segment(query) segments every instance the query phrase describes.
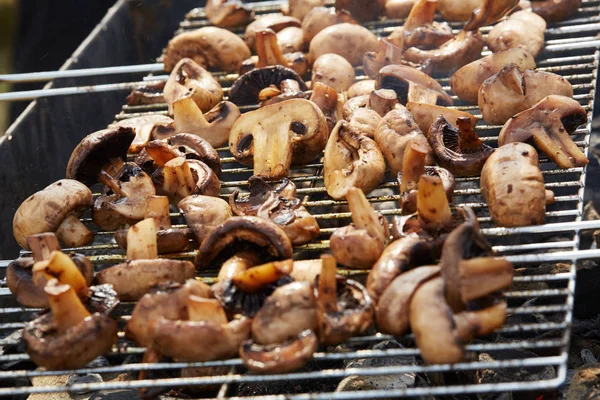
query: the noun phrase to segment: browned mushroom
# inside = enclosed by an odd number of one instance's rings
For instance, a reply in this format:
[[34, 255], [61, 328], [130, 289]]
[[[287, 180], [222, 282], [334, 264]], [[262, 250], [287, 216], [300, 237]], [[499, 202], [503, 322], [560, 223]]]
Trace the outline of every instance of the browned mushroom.
[[323, 7], [325, 4], [325, 0], [289, 0], [287, 6], [286, 4], [282, 5], [282, 13], [298, 19], [303, 20], [306, 15], [313, 9], [317, 7]]
[[308, 60], [302, 52], [284, 53], [279, 44], [277, 35], [272, 29], [265, 29], [256, 31], [255, 36], [257, 59], [251, 58], [244, 62], [241, 72], [244, 73], [254, 68], [262, 68], [275, 65], [280, 65], [291, 69], [300, 75], [304, 75], [307, 71], [309, 66]]
[[511, 12], [518, 4], [520, 0], [483, 0], [482, 4], [479, 8], [475, 9], [470, 20], [465, 25], [464, 30], [476, 30], [483, 26], [490, 25], [497, 21], [498, 21]]
[[405, 65], [389, 65], [380, 70], [376, 80], [375, 88], [393, 89], [397, 94], [399, 101], [405, 104], [409, 101], [443, 105], [452, 105], [454, 100], [446, 93], [438, 82], [426, 74], [415, 68]]
[[198, 243], [202, 242], [212, 230], [227, 220], [232, 217], [232, 212], [227, 202], [217, 197], [198, 195], [192, 195], [185, 198], [178, 203], [178, 208], [185, 218], [186, 223], [192, 231]]
[[312, 63], [321, 55], [332, 53], [337, 54], [345, 58], [353, 66], [362, 65], [364, 53], [371, 51], [376, 51], [378, 47], [378, 40], [374, 33], [359, 25], [348, 23], [340, 23], [326, 28], [321, 31], [311, 40], [309, 48], [309, 58]]
[[488, 34], [487, 40], [487, 44], [490, 49], [495, 52], [517, 47], [524, 48], [534, 57], [538, 55], [542, 49], [544, 44], [544, 33], [546, 29], [546, 23], [544, 19], [534, 13], [527, 11], [518, 11], [505, 20], [494, 26]]
[[163, 96], [163, 92], [166, 82], [161, 80], [162, 81], [149, 82], [145, 82], [134, 88], [126, 99], [126, 104], [130, 106], [158, 104], [166, 103]]
[[[244, 35], [245, 42], [251, 50], [256, 50], [255, 44], [256, 42], [256, 32], [266, 29], [270, 29], [277, 33], [278, 32], [288, 27], [300, 27], [302, 22], [298, 19], [290, 16], [286, 16], [279, 14], [269, 14], [261, 16], [247, 26]], [[244, 58], [246, 59], [251, 55], [249, 55]]]
[[556, 22], [564, 20], [568, 18], [572, 15], [577, 12], [582, 3], [582, 0], [535, 0], [533, 1], [527, 1], [529, 7], [525, 7], [544, 18], [548, 22]]
[[352, 99], [352, 98], [366, 95], [370, 95], [371, 92], [375, 90], [375, 81], [370, 79], [361, 80], [352, 85], [347, 91], [347, 95], [348, 99]]
[[340, 93], [347, 90], [355, 81], [355, 72], [353, 66], [343, 57], [337, 54], [326, 53], [321, 55], [313, 62], [312, 69], [312, 77], [311, 81], [313, 86], [318, 82], [325, 84], [333, 88]]
[[390, 35], [390, 39], [397, 42], [402, 43], [404, 48], [434, 49], [439, 47], [453, 38], [452, 30], [447, 23], [434, 22], [434, 18], [437, 6], [437, 1], [427, 0], [419, 0], [413, 6], [403, 26], [397, 29]]
[[412, 8], [418, 0], [385, 0], [385, 17], [396, 19], [405, 18], [409, 15]]
[[342, 23], [356, 23], [347, 11], [337, 11], [333, 8], [321, 7], [315, 7], [308, 13], [302, 21], [302, 26], [304, 40], [309, 43], [310, 43], [317, 34], [324, 29], [330, 26]]
[[283, 29], [277, 33], [277, 38], [279, 46], [281, 50], [284, 54], [293, 53], [299, 53], [304, 54], [308, 49], [308, 42], [305, 40], [302, 29], [299, 27], [292, 26]]
[[405, 50], [400, 46], [396, 45], [394, 40], [389, 37], [379, 39], [379, 47], [377, 52], [366, 52], [363, 58], [363, 66], [366, 74], [370, 77], [375, 78], [381, 69], [385, 66], [392, 64], [404, 64], [415, 68], [429, 75], [431, 72], [431, 64], [428, 60], [421, 64], [416, 64], [405, 61], [403, 55]]
[[341, 95], [339, 96], [335, 89], [319, 82], [316, 82], [312, 87], [312, 92], [309, 100], [318, 106], [326, 117], [328, 127], [330, 132], [332, 131], [335, 125], [341, 117], [342, 112], [340, 110], [341, 101], [340, 99]]
[[569, 135], [575, 131], [577, 127], [587, 122], [588, 118], [584, 108], [576, 100], [563, 96], [551, 95], [546, 97], [529, 109], [517, 114], [506, 123], [500, 132], [498, 142], [499, 146], [509, 143], [532, 141], [538, 149], [542, 151], [561, 168], [569, 168], [588, 165], [589, 160], [573, 141]]
[[251, 7], [238, 0], [207, 0], [205, 7], [206, 16], [213, 25], [224, 28], [240, 26], [245, 24], [252, 20], [254, 16], [254, 13]]
[[116, 128], [121, 127], [134, 129], [135, 133], [135, 138], [131, 143], [128, 150], [129, 153], [139, 153], [151, 139], [157, 130], [167, 129], [165, 128], [174, 122], [170, 117], [162, 115], [152, 114], [154, 115], [149, 115], [124, 119], [114, 124], [109, 125], [109, 128]]
[[385, 4], [385, 0], [376, 0], [368, 3], [358, 0], [335, 0], [335, 8], [338, 12], [344, 10], [348, 12], [357, 20], [363, 22], [377, 19], [383, 12]]
[[441, 115], [454, 126], [457, 126], [457, 119], [461, 117], [465, 117], [470, 119], [473, 128], [477, 125], [478, 118], [473, 115], [466, 112], [451, 108], [424, 103], [414, 102], [409, 101], [406, 105], [407, 108], [413, 116], [417, 124], [423, 133], [429, 132], [431, 126], [436, 120]]
[[437, 9], [444, 20], [451, 22], [467, 22], [472, 16], [472, 12], [477, 8], [481, 6], [483, 0], [438, 0], [438, 4]]

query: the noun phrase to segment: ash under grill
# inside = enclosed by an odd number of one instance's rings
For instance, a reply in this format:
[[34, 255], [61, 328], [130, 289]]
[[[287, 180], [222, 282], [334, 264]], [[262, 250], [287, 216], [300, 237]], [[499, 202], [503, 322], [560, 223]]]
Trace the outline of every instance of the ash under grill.
[[[353, 338], [343, 345], [333, 348], [321, 348], [307, 368], [290, 374], [262, 375], [247, 374], [240, 359], [199, 363], [141, 363], [141, 356], [146, 350], [124, 340], [122, 332], [118, 345], [106, 357], [109, 365], [84, 368], [73, 371], [37, 371], [19, 345], [18, 330], [39, 311], [20, 307], [5, 287], [0, 287], [0, 299], [5, 306], [0, 311], [1, 354], [0, 396], [36, 393], [98, 391], [160, 387], [174, 388], [203, 387], [211, 390], [201, 393], [195, 392], [195, 397], [283, 399], [316, 399], [393, 398], [403, 396], [429, 396], [550, 389], [561, 385], [566, 377], [569, 339], [572, 317], [576, 262], [586, 258], [600, 258], [600, 250], [580, 250], [581, 231], [600, 229], [599, 221], [582, 221], [586, 168], [557, 169], [555, 165], [542, 158], [540, 164], [547, 187], [555, 192], [555, 203], [547, 208], [545, 225], [517, 228], [495, 227], [481, 196], [478, 178], [458, 178], [453, 204], [472, 207], [478, 216], [483, 232], [499, 254], [506, 256], [518, 268], [513, 287], [506, 295], [509, 307], [507, 323], [494, 334], [466, 345], [471, 361], [452, 365], [423, 365], [411, 335], [397, 338], [372, 332], [367, 336]], [[568, 79], [573, 86], [575, 97], [585, 108], [591, 121], [599, 60], [596, 35], [600, 30], [600, 1], [584, 1], [579, 12], [570, 20], [548, 26], [546, 33], [546, 46], [537, 63], [539, 69], [556, 73]], [[351, 222], [346, 201], [334, 201], [327, 196], [322, 177], [322, 159], [291, 170], [290, 179], [298, 186], [298, 194], [308, 211], [316, 217], [322, 229], [320, 238], [307, 245], [295, 247], [294, 257], [298, 259], [315, 258], [328, 248], [328, 238], [334, 230]], [[123, 261], [126, 254], [111, 240], [114, 232], [97, 232], [93, 245], [66, 250], [86, 254], [99, 270]], [[226, 148], [217, 149], [223, 163], [221, 196], [225, 198], [234, 190], [245, 191], [252, 170], [237, 164]], [[399, 197], [395, 179], [388, 174], [383, 184], [367, 197], [386, 217], [399, 214], [397, 203]], [[101, 374], [103, 382], [50, 385], [43, 379], [71, 374]], [[167, 114], [166, 104], [140, 106], [124, 106], [115, 120], [150, 114]], [[199, 378], [166, 378], [165, 373], [177, 376], [179, 370], [192, 367], [220, 367], [218, 375]], [[208, 25], [203, 9], [191, 10], [180, 25], [180, 32]], [[348, 381], [379, 381], [392, 375], [405, 384], [383, 389], [379, 386], [362, 386], [359, 393]], [[364, 24], [381, 37], [389, 34], [401, 21], [389, 20]], [[491, 126], [480, 123], [477, 128], [485, 142], [496, 147], [500, 126]], [[591, 122], [573, 134], [574, 142], [588, 154]], [[257, 15], [279, 12], [281, 2], [263, 2], [254, 4]], [[125, 303], [120, 306], [119, 322], [121, 329], [128, 320], [134, 304]], [[214, 73], [226, 93], [237, 74]], [[481, 116], [477, 107], [465, 104], [453, 95], [456, 108]], [[216, 274], [217, 270], [201, 272], [200, 279], [212, 283]], [[189, 251], [167, 256], [180, 259], [193, 259], [195, 252]], [[366, 271], [340, 270], [343, 274], [366, 277]], [[181, 226], [183, 220], [179, 213], [172, 213], [173, 226]], [[137, 380], [137, 373], [146, 370], [153, 379]], [[145, 80], [166, 80], [166, 75], [150, 75]], [[127, 377], [125, 381], [107, 381], [118, 374]], [[448, 78], [437, 79], [448, 92]], [[364, 79], [363, 71], [357, 68], [357, 79]], [[243, 113], [258, 107], [239, 107]], [[89, 216], [82, 221], [94, 228]], [[0, 262], [0, 267], [5, 268], [8, 262]], [[26, 386], [32, 380], [39, 385]]]

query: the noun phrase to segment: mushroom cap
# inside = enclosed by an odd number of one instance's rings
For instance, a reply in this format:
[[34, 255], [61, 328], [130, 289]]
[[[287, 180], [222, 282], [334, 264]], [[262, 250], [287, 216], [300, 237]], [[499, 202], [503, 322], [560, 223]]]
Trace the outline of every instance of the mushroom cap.
[[117, 158], [125, 161], [128, 150], [136, 135], [135, 129], [128, 127], [118, 127], [98, 131], [88, 135], [79, 143], [72, 153], [67, 166], [66, 175], [66, 179], [74, 179], [89, 185], [97, 183], [100, 172], [105, 164], [111, 160]]
[[237, 78], [232, 85], [229, 94], [229, 100], [238, 106], [243, 105], [250, 105], [257, 104], [260, 91], [272, 85], [279, 87], [282, 81], [289, 79], [297, 81], [300, 86], [300, 91], [306, 91], [307, 87], [302, 79], [296, 72], [289, 68], [278, 65], [275, 65], [266, 67], [253, 69]]
[[88, 187], [82, 183], [71, 179], [61, 179], [27, 198], [19, 207], [15, 213], [13, 220], [13, 233], [16, 240], [24, 249], [29, 249], [27, 242], [27, 237], [36, 234], [48, 232], [55, 232], [67, 216], [73, 213], [77, 215], [84, 210], [91, 207], [93, 203], [92, 193]]
[[244, 36], [246, 42], [250, 49], [255, 50], [256, 36], [256, 32], [261, 30], [270, 29], [277, 33], [287, 27], [300, 27], [302, 22], [298, 19], [293, 17], [276, 14], [268, 14], [258, 18], [247, 26]]
[[226, 250], [237, 242], [244, 242], [248, 243], [254, 247], [263, 248], [267, 257], [273, 259], [287, 259], [292, 257], [292, 246], [290, 240], [282, 229], [274, 223], [259, 217], [244, 216], [246, 217], [232, 217], [216, 228], [210, 233], [202, 243], [198, 251], [195, 262], [197, 268], [206, 267]]
[[309, 58], [310, 62], [315, 62], [321, 55], [331, 53], [337, 54], [345, 58], [348, 62], [354, 66], [362, 65], [364, 53], [372, 51], [377, 51], [378, 45], [378, 40], [377, 36], [366, 28], [352, 23], [342, 23], [327, 27], [321, 31], [311, 40], [309, 48]]
[[48, 300], [44, 288], [33, 283], [32, 273], [32, 269], [34, 262], [33, 258], [27, 257], [25, 258], [20, 258], [11, 262], [8, 266], [6, 272], [6, 282], [11, 292], [19, 303], [27, 307], [38, 308], [48, 308]]
[[97, 357], [109, 351], [117, 340], [118, 327], [116, 321], [103, 314], [93, 314], [74, 327], [69, 328], [65, 333], [59, 335], [51, 313], [48, 313], [28, 323], [23, 330], [23, 338], [27, 352], [31, 358], [36, 364], [49, 370], [56, 370], [80, 368]]
[[128, 150], [129, 153], [139, 153], [150, 140], [155, 129], [161, 129], [168, 126], [174, 121], [168, 116], [157, 114], [151, 114], [142, 116], [124, 119], [114, 124], [109, 125], [109, 128], [115, 128], [122, 127], [134, 129], [136, 135]]
[[206, 15], [212, 24], [221, 27], [234, 27], [246, 24], [246, 23], [254, 18], [254, 13], [253, 8], [238, 0], [210, 0], [206, 2], [205, 10]]
[[[184, 250], [187, 246], [190, 238], [192, 238], [192, 234], [190, 230], [186, 228], [172, 228], [168, 229], [163, 229], [156, 231], [156, 237], [158, 254], [161, 254], [177, 252]], [[123, 228], [116, 231], [114, 236], [115, 240], [120, 247], [126, 250], [127, 248], [127, 237], [128, 229]]]
[[548, 22], [555, 22], [565, 20], [573, 14], [577, 12], [582, 3], [582, 0], [545, 0], [541, 1], [531, 1], [531, 10], [542, 17]]
[[406, 65], [389, 65], [382, 68], [377, 76], [375, 86], [376, 89], [393, 89], [396, 93], [400, 102], [405, 104], [409, 101], [419, 101], [438, 104], [436, 105], [452, 105], [454, 100], [445, 92], [439, 83], [428, 75], [417, 69]]
[[186, 197], [178, 203], [178, 207], [184, 216], [187, 224], [193, 232], [198, 243], [201, 243], [213, 229], [222, 224], [232, 216], [232, 212], [228, 203], [224, 200], [217, 197], [198, 195], [192, 195]]
[[335, 11], [335, 9], [322, 6], [318, 7], [314, 7], [304, 18], [302, 22], [303, 37], [308, 43], [322, 30], [330, 26], [341, 23], [357, 23], [347, 11]]
[[159, 81], [157, 82], [153, 82], [143, 83], [139, 86], [133, 89], [126, 99], [126, 104], [130, 106], [164, 103], [163, 91], [166, 81]]
[[376, 20], [384, 11], [385, 0], [377, 0], [366, 2], [362, 0], [335, 0], [335, 8], [338, 12], [344, 10], [348, 12], [359, 21], [367, 21]]

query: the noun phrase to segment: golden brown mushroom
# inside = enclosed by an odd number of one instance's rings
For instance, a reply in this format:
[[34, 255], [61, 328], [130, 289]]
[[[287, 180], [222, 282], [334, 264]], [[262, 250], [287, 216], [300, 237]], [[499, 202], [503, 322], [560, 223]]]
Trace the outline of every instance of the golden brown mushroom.
[[502, 51], [511, 48], [519, 47], [526, 49], [534, 58], [538, 55], [542, 49], [544, 44], [544, 33], [546, 29], [546, 23], [544, 19], [534, 13], [527, 11], [518, 11], [505, 20], [494, 26], [488, 34], [487, 41], [488, 47], [494, 52]]
[[375, 88], [393, 89], [396, 93], [400, 102], [405, 104], [410, 101], [441, 105], [452, 105], [454, 100], [446, 93], [438, 82], [423, 72], [415, 68], [405, 65], [388, 65], [380, 70], [376, 80]]
[[244, 25], [253, 19], [254, 13], [251, 7], [238, 0], [207, 0], [205, 7], [206, 16], [213, 25], [224, 28], [233, 27]]
[[337, 54], [345, 58], [353, 66], [362, 65], [364, 53], [371, 51], [376, 51], [378, 47], [378, 40], [376, 36], [366, 28], [359, 25], [348, 23], [340, 23], [326, 28], [321, 31], [311, 40], [309, 48], [309, 58], [312, 63], [322, 55], [332, 53]]

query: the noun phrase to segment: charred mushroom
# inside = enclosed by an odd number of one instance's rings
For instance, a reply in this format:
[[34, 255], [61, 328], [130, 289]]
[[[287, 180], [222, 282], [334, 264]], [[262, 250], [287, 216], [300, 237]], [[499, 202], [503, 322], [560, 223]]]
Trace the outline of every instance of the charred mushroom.
[[553, 161], [561, 168], [568, 168], [585, 166], [589, 162], [586, 156], [573, 141], [569, 135], [575, 131], [577, 127], [587, 122], [587, 114], [578, 101], [562, 96], [551, 95], [546, 97], [529, 109], [517, 114], [506, 123], [499, 134], [499, 146], [509, 143], [518, 142], [526, 142], [530, 140]]
[[301, 91], [305, 91], [306, 87], [305, 83], [297, 73], [290, 69], [279, 65], [265, 67], [252, 70], [242, 75], [234, 81], [229, 93], [229, 100], [238, 106], [258, 104], [259, 100], [259, 95], [263, 89], [273, 86], [279, 88], [282, 82], [289, 79], [298, 82]]
[[332, 53], [337, 54], [345, 58], [348, 62], [354, 66], [362, 65], [363, 56], [366, 52], [377, 51], [378, 45], [378, 40], [376, 36], [366, 28], [359, 25], [348, 23], [342, 23], [327, 27], [321, 31], [311, 40], [309, 48], [309, 59], [313, 62], [318, 59], [321, 55]]
[[179, 61], [184, 58], [190, 58], [202, 67], [209, 68], [218, 68], [227, 72], [237, 72], [243, 61], [251, 56], [250, 50], [239, 36], [228, 30], [216, 27], [209, 26], [179, 34], [168, 43], [165, 53], [163, 62], [167, 72], [171, 72]]
[[343, 199], [350, 188], [355, 187], [360, 189], [367, 193], [375, 189], [384, 178], [385, 170], [385, 160], [375, 141], [350, 129], [348, 122], [340, 121], [333, 130], [326, 146], [323, 164], [324, 183], [328, 194], [335, 199]]
[[324, 29], [330, 26], [343, 23], [356, 23], [347, 11], [336, 11], [332, 8], [322, 7], [315, 7], [308, 13], [302, 21], [302, 26], [304, 40], [309, 43], [310, 43], [317, 34]]
[[503, 124], [518, 113], [532, 107], [547, 96], [554, 95], [573, 97], [573, 89], [571, 85], [565, 78], [549, 72], [528, 70], [521, 72], [516, 64], [508, 64], [498, 73], [484, 81], [479, 90], [479, 105], [484, 120], [490, 124]]
[[450, 80], [450, 85], [454, 93], [461, 99], [474, 104], [477, 102], [478, 91], [484, 81], [500, 71], [508, 64], [514, 63], [523, 71], [527, 69], [534, 69], [536, 65], [533, 57], [529, 54], [527, 50], [518, 48], [511, 49], [492, 54], [470, 63], [461, 68], [453, 74]]
[[343, 57], [337, 54], [321, 54], [314, 62], [312, 68], [312, 81], [313, 87], [317, 81], [333, 88], [340, 93], [347, 90], [355, 81], [355, 71], [351, 64]]
[[331, 251], [337, 262], [351, 268], [370, 268], [379, 258], [389, 242], [390, 237], [388, 223], [385, 217], [375, 211], [361, 190], [356, 188], [349, 188], [346, 195], [353, 223], [337, 230], [331, 235], [330, 242]]
[[217, 197], [198, 195], [192, 195], [185, 198], [178, 203], [178, 207], [180, 211], [184, 216], [187, 224], [192, 231], [198, 243], [201, 243], [213, 229], [222, 224], [232, 216], [232, 212], [227, 202]]
[[438, 82], [424, 73], [414, 68], [404, 65], [389, 65], [380, 70], [376, 80], [375, 88], [393, 89], [397, 94], [399, 101], [404, 104], [408, 101], [418, 102], [441, 105], [452, 105], [454, 100], [446, 93]]
[[78, 218], [84, 211], [92, 206], [93, 200], [91, 191], [82, 183], [69, 179], [64, 179], [56, 182], [29, 197], [19, 206], [13, 218], [13, 232], [15, 239], [22, 248], [29, 249], [27, 237], [38, 233], [55, 232], [58, 238], [69, 247], [76, 247], [85, 245], [93, 239], [93, 234]]
[[173, 119], [167, 116], [158, 114], [154, 114], [144, 116], [129, 118], [120, 121], [114, 124], [109, 125], [109, 128], [128, 128], [133, 129], [135, 133], [135, 137], [129, 146], [128, 153], [140, 153], [147, 144], [156, 133], [155, 132], [165, 129], [171, 124], [173, 123]]
[[[245, 41], [250, 49], [256, 50], [255, 44], [256, 42], [256, 32], [267, 29], [271, 29], [276, 33], [288, 27], [300, 27], [302, 22], [298, 19], [290, 16], [286, 16], [278, 14], [268, 14], [258, 18], [247, 26], [244, 35]], [[246, 58], [250, 56], [249, 54]]]
[[542, 49], [544, 44], [544, 33], [546, 29], [546, 23], [544, 19], [534, 13], [526, 11], [518, 11], [502, 22], [494, 26], [489, 33], [487, 39], [487, 46], [494, 52], [502, 51], [511, 48], [519, 47], [526, 49], [534, 58], [538, 55]]
[[425, 103], [411, 102], [409, 101], [406, 105], [407, 110], [413, 115], [414, 119], [422, 132], [426, 133], [429, 132], [431, 126], [436, 120], [441, 115], [454, 126], [458, 126], [457, 123], [458, 118], [469, 118], [474, 129], [478, 121], [478, 118], [468, 112], [464, 112], [453, 108], [444, 107]]
[[428, 141], [433, 150], [434, 156], [439, 165], [448, 170], [457, 177], [478, 176], [487, 158], [493, 153], [494, 149], [482, 142], [472, 126], [470, 118], [465, 118], [461, 117], [457, 119], [458, 129], [449, 123], [442, 115], [433, 124], [427, 134]]
[[328, 128], [326, 119], [321, 110], [313, 103], [307, 100], [299, 99], [294, 99], [263, 107], [258, 110], [249, 112], [240, 117], [233, 127], [230, 134], [229, 147], [232, 154], [241, 163], [254, 166], [254, 175], [269, 178], [280, 178], [288, 175], [291, 164], [301, 164], [311, 161], [321, 153], [327, 143]]
[[133, 89], [126, 99], [126, 104], [130, 106], [158, 104], [166, 103], [163, 96], [163, 92], [166, 82], [164, 81], [160, 81], [156, 82], [145, 82], [139, 86]]
[[213, 25], [224, 28], [233, 27], [244, 25], [253, 19], [254, 13], [251, 7], [246, 5], [242, 2], [237, 0], [210, 0], [206, 2], [205, 8], [206, 16]]

